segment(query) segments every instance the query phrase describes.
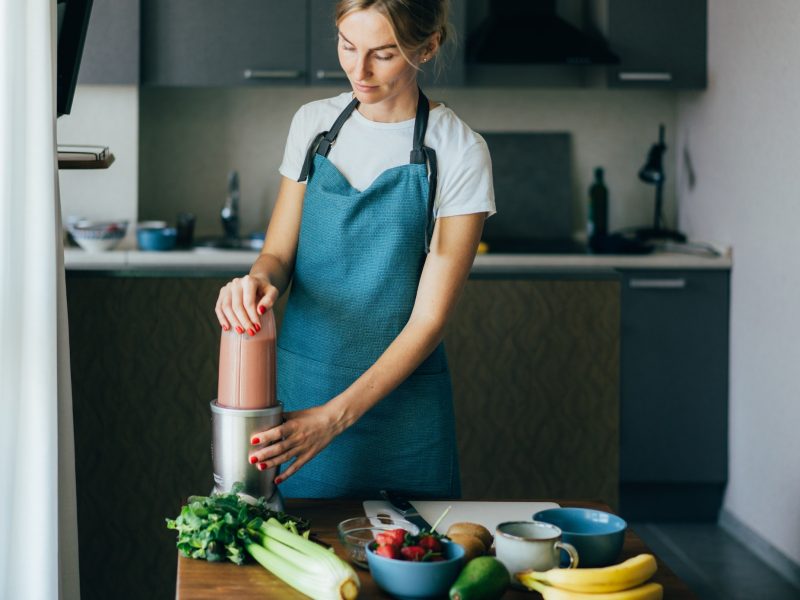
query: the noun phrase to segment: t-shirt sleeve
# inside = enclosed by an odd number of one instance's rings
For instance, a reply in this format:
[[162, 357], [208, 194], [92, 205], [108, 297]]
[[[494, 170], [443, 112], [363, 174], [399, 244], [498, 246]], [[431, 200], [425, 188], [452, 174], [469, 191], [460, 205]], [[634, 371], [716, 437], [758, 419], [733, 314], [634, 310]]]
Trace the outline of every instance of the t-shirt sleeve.
[[459, 156], [456, 163], [449, 169], [447, 179], [440, 180], [434, 204], [435, 217], [444, 217], [483, 212], [488, 212], [487, 217], [493, 215], [496, 211], [492, 175], [491, 160], [487, 145], [479, 135], [478, 140]]
[[295, 114], [292, 120], [287, 138], [282, 162], [279, 168], [279, 173], [284, 176], [296, 182], [300, 175], [308, 147], [311, 141], [308, 137], [308, 129], [306, 113], [306, 107], [302, 106]]

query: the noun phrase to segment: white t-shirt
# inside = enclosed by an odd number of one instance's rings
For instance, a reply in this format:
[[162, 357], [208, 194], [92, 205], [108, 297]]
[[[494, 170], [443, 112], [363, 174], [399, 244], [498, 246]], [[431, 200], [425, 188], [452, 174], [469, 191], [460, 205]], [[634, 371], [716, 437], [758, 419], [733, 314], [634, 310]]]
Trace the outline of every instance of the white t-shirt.
[[[438, 181], [434, 205], [434, 216], [441, 217], [486, 212], [490, 215], [496, 213], [490, 158], [487, 145], [481, 136], [473, 131], [446, 106], [440, 104], [430, 111], [424, 144], [437, 152]], [[408, 163], [413, 143], [414, 119], [393, 123], [373, 122], [355, 110], [343, 126], [327, 157], [356, 190], [365, 190], [384, 170]], [[292, 120], [284, 155], [279, 171], [283, 176], [296, 181], [299, 177], [309, 146], [318, 133], [329, 130], [338, 116], [352, 99], [352, 92], [346, 92], [334, 97], [312, 102], [302, 106]]]

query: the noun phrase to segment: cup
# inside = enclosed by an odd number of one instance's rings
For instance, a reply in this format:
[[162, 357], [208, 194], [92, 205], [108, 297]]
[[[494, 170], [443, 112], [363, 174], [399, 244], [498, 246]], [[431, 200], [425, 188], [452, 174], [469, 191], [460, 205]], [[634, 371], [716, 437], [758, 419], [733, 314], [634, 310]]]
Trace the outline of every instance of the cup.
[[185, 249], [190, 248], [193, 242], [193, 235], [196, 218], [194, 214], [183, 212], [177, 215], [176, 223], [177, 237], [176, 243], [177, 247]]
[[496, 529], [495, 542], [496, 556], [507, 568], [511, 576], [512, 584], [519, 586], [514, 574], [530, 570], [545, 571], [558, 566], [560, 561], [560, 552], [563, 548], [569, 556], [569, 568], [577, 568], [579, 560], [578, 552], [572, 545], [561, 541], [563, 532], [553, 524], [535, 521], [513, 521], [500, 523]]

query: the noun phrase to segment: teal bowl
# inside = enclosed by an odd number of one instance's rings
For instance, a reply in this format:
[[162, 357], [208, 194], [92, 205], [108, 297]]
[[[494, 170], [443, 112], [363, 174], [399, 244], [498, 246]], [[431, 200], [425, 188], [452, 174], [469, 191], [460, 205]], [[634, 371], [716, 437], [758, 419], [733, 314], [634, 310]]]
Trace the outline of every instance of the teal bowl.
[[[532, 516], [533, 520], [546, 522], [562, 529], [562, 541], [569, 543], [577, 549], [579, 557], [579, 567], [601, 567], [615, 564], [619, 558], [623, 545], [627, 523], [617, 515], [598, 510], [579, 508], [555, 508], [537, 512]], [[566, 553], [562, 551], [561, 566], [568, 564]]]
[[176, 248], [177, 232], [175, 228], [167, 227], [141, 227], [137, 229], [137, 241], [139, 249], [145, 251], [167, 251]]
[[464, 550], [460, 545], [442, 540], [444, 560], [437, 562], [414, 562], [388, 558], [375, 554], [371, 543], [366, 550], [367, 562], [373, 579], [379, 587], [399, 600], [425, 600], [446, 597], [462, 568], [464, 560]]

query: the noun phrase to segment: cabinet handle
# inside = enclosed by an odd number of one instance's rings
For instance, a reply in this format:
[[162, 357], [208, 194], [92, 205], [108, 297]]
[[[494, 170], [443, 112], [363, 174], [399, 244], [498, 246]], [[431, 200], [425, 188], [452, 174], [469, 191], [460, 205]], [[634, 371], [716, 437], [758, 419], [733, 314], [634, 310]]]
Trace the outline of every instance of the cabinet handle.
[[317, 70], [315, 74], [316, 79], [326, 79], [339, 80], [346, 79], [347, 75], [343, 71], [339, 70]]
[[633, 289], [682, 289], [686, 287], [687, 282], [685, 278], [665, 278], [663, 279], [630, 279], [629, 283], [629, 287]]
[[618, 75], [619, 79], [623, 81], [638, 81], [643, 82], [647, 81], [654, 82], [668, 82], [672, 80], [672, 73], [668, 72], [619, 72]]
[[298, 70], [283, 70], [279, 69], [269, 70], [247, 69], [243, 73], [244, 78], [248, 80], [267, 79], [296, 79], [302, 76], [302, 71]]

